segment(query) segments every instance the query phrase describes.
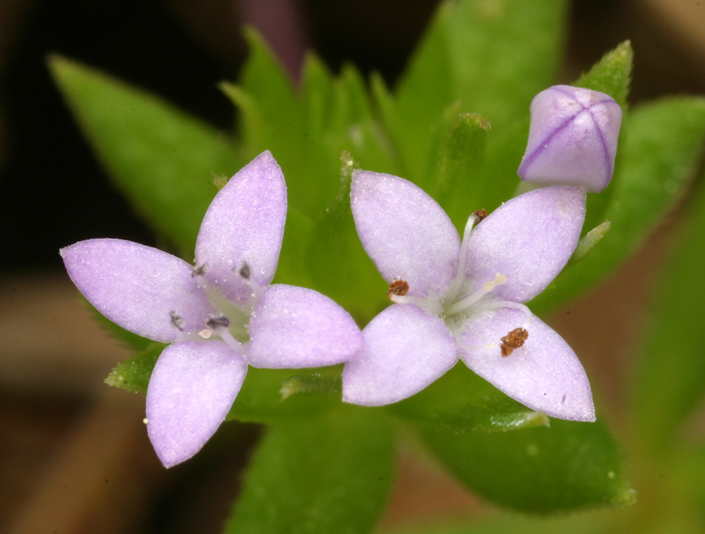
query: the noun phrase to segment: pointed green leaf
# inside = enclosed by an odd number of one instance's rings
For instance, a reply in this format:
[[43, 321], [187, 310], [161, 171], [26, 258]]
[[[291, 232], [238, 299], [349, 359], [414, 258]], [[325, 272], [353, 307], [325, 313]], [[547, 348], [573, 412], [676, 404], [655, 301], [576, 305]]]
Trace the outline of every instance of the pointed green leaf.
[[[310, 125], [305, 115], [303, 100], [294, 88], [293, 84], [267, 44], [254, 28], [247, 28], [245, 35], [250, 52], [237, 84], [222, 83], [220, 87], [240, 110], [239, 132], [242, 143], [242, 151], [249, 160], [265, 150], [270, 150], [283, 170], [287, 183], [289, 205], [305, 216], [311, 216], [318, 212], [314, 205], [318, 195], [310, 194], [317, 189], [316, 181], [319, 177], [308, 168], [310, 145], [318, 141], [308, 139]], [[324, 73], [317, 71], [315, 89], [327, 91]], [[310, 67], [304, 74], [309, 77], [308, 86], [312, 86]]]
[[391, 434], [386, 420], [376, 411], [345, 407], [324, 417], [275, 426], [268, 430], [258, 447], [248, 469], [240, 496], [225, 527], [225, 534], [245, 533], [290, 534], [365, 534], [371, 531], [383, 509], [393, 478], [393, 450]]
[[141, 352], [149, 347], [153, 342], [149, 339], [138, 335], [124, 329], [111, 321], [104, 316], [91, 304], [81, 294], [80, 299], [89, 311], [94, 319], [107, 334], [129, 349], [137, 352]]
[[551, 427], [529, 429], [506, 433], [457, 433], [451, 430], [424, 428], [423, 435], [430, 448], [454, 475], [471, 489], [490, 501], [519, 511], [541, 514], [634, 503], [635, 497], [623, 475], [620, 452], [614, 440], [602, 423], [582, 423], [551, 419]]
[[405, 400], [387, 407], [389, 412], [400, 418], [431, 426], [436, 425], [456, 431], [501, 432], [523, 428], [548, 425], [548, 417], [542, 413], [535, 412], [511, 399], [471, 371], [461, 362], [438, 380], [417, 394]]
[[316, 288], [340, 304], [359, 321], [364, 324], [384, 306], [386, 286], [371, 260], [365, 252], [357, 235], [351, 211], [349, 197], [350, 193], [351, 175], [356, 164], [347, 151], [341, 155], [340, 170], [340, 189], [335, 199], [314, 225], [307, 253], [307, 269]]
[[[695, 516], [695, 524], [700, 527], [692, 532], [702, 532], [705, 528], [705, 487], [702, 482], [705, 478], [705, 446], [700, 442], [697, 446], [683, 450], [679, 450], [677, 455], [673, 455], [671, 465], [676, 464], [671, 469], [680, 482], [679, 486], [683, 488], [688, 502], [684, 503], [690, 513]], [[678, 510], [683, 515], [689, 515]], [[677, 499], [679, 495], [672, 496]], [[670, 508], [675, 509], [676, 505]]]
[[581, 260], [594, 249], [594, 248], [605, 236], [609, 230], [611, 225], [611, 221], [606, 221], [590, 230], [584, 237], [580, 239], [576, 248], [567, 265], [569, 266]]
[[625, 41], [608, 53], [586, 73], [581, 76], [573, 85], [590, 89], [610, 95], [623, 109], [627, 103], [633, 65], [633, 51], [630, 41]]
[[468, 193], [473, 196], [470, 203], [471, 211], [478, 209], [486, 209], [489, 213], [517, 194], [517, 188], [520, 183], [517, 173], [527, 143], [530, 122], [528, 106], [523, 117], [511, 126], [502, 131], [492, 130], [488, 133], [488, 144], [484, 164], [479, 170], [477, 180], [467, 184]]
[[241, 73], [237, 90], [233, 92], [234, 86], [223, 84], [227, 88], [226, 92], [240, 108], [242, 112], [239, 131], [243, 141], [243, 151], [249, 160], [266, 149], [270, 149], [280, 164], [290, 165], [297, 160], [295, 151], [288, 148], [290, 144], [300, 141], [292, 138], [291, 133], [297, 129], [296, 121], [301, 118], [300, 107], [292, 82], [261, 35], [253, 27], [247, 27], [244, 32], [249, 48], [249, 55]]
[[293, 395], [302, 395], [319, 393], [339, 395], [342, 391], [342, 380], [341, 376], [326, 376], [319, 374], [314, 374], [310, 375], [296, 375], [284, 380], [280, 391], [282, 402]]
[[484, 518], [484, 517], [462, 521], [456, 521], [445, 523], [414, 526], [405, 526], [381, 530], [378, 534], [568, 534], [593, 534], [611, 531], [605, 528], [607, 517], [602, 516], [578, 514], [571, 515], [564, 517], [546, 517], [538, 521], [535, 517], [512, 514], [502, 514], [497, 517]]
[[682, 97], [662, 100], [635, 108], [629, 115], [624, 125], [625, 139], [620, 149], [622, 155], [621, 176], [617, 181], [604, 217], [611, 222], [610, 231], [585, 259], [569, 267], [540, 295], [530, 304], [533, 311], [540, 314], [574, 298], [598, 281], [608, 275], [636, 249], [681, 196], [684, 188], [699, 170], [700, 153], [705, 142], [705, 99]]
[[528, 2], [517, 0], [495, 0], [487, 2], [464, 1], [445, 1], [438, 9], [398, 86], [396, 110], [387, 100], [380, 103], [386, 126], [402, 157], [404, 176], [423, 186], [429, 174], [434, 175], [437, 155], [432, 152], [439, 128], [443, 127], [443, 114], [452, 106], [459, 105], [454, 114], [461, 112], [474, 112], [482, 114], [499, 130], [525, 114], [534, 95], [549, 85], [555, 73], [562, 36], [566, 4], [563, 0]]
[[[340, 380], [340, 366], [320, 369], [259, 369], [250, 367], [240, 392], [226, 419], [245, 422], [270, 423], [320, 414], [334, 406], [341, 405], [340, 394], [326, 390], [321, 387], [304, 392], [299, 391], [287, 398], [282, 397], [282, 387], [293, 379], [300, 382], [313, 381], [317, 378], [329, 384]], [[135, 392], [146, 393], [151, 375], [158, 358], [166, 344], [152, 342], [147, 348], [117, 365], [104, 381], [109, 385]]]
[[658, 289], [648, 324], [645, 328], [636, 384], [634, 410], [644, 443], [651, 447], [660, 448], [673, 442], [676, 432], [685, 420], [701, 402], [705, 393], [705, 347], [703, 343], [703, 315], [699, 312], [705, 302], [705, 285], [703, 281], [705, 270], [705, 190], [701, 188], [684, 223], [665, 270], [662, 284]]
[[311, 287], [311, 282], [306, 269], [307, 256], [306, 251], [312, 229], [312, 223], [309, 217], [303, 215], [293, 207], [289, 206], [287, 215], [283, 241], [274, 282], [307, 287]]
[[434, 190], [428, 192], [437, 199], [451, 219], [458, 228], [464, 227], [465, 222], [473, 210], [468, 210], [468, 196], [469, 184], [477, 182], [478, 174], [484, 163], [487, 134], [490, 126], [488, 121], [478, 114], [470, 113], [461, 113], [455, 119], [451, 125], [441, 149], [438, 177]]
[[315, 219], [335, 197], [338, 186], [338, 154], [347, 149], [367, 168], [383, 171], [391, 170], [388, 142], [373, 120], [369, 98], [362, 78], [355, 67], [345, 65], [339, 77], [334, 77], [316, 54], [309, 54], [305, 61], [300, 92], [295, 91], [271, 52], [262, 39], [253, 29], [246, 34], [252, 51], [238, 85], [222, 84], [222, 88], [241, 111], [240, 127], [245, 155], [255, 155], [266, 149], [270, 149], [281, 166], [287, 179], [290, 206], [306, 217]]
[[118, 364], [110, 373], [104, 382], [111, 386], [121, 388], [131, 392], [136, 392], [146, 394], [149, 381], [154, 367], [160, 355], [167, 345], [162, 343], [152, 342], [146, 349], [139, 353]]
[[399, 171], [393, 157], [390, 142], [374, 118], [369, 94], [363, 78], [355, 66], [349, 64], [344, 66], [339, 77], [334, 83], [334, 107], [332, 111], [332, 129], [341, 140], [329, 146], [334, 149], [336, 154], [345, 150], [349, 151], [363, 169], [394, 174]]
[[231, 176], [244, 165], [244, 161], [234, 153], [225, 137], [209, 127], [152, 95], [87, 67], [54, 55], [49, 62], [54, 77], [87, 137], [119, 188], [151, 226], [177, 246], [183, 257], [191, 259], [203, 215], [217, 191], [212, 178], [213, 173]]
[[310, 380], [315, 376], [333, 379], [339, 379], [341, 371], [340, 366], [317, 369], [260, 369], [249, 367], [244, 383], [226, 419], [258, 423], [276, 423], [295, 418], [299, 420], [304, 417], [308, 417], [320, 414], [333, 407], [341, 404], [340, 394], [335, 394], [322, 390], [305, 394], [295, 394], [283, 399], [282, 388], [294, 378], [300, 381]]

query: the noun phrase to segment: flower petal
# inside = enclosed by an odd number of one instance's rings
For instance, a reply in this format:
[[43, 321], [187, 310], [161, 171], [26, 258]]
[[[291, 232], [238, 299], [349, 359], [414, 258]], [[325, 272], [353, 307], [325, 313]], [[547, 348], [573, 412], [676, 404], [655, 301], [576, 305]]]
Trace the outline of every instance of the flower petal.
[[588, 89], [559, 85], [541, 92], [533, 100], [531, 106], [531, 125], [527, 148], [517, 173], [523, 180], [545, 185], [558, 183], [584, 186], [588, 191], [599, 192], [609, 184], [613, 173], [622, 114], [620, 107], [610, 95]]
[[353, 173], [351, 193], [351, 206], [358, 234], [365, 249], [386, 281], [390, 283], [395, 279], [405, 280], [409, 285], [409, 294], [420, 296], [437, 296], [446, 292], [456, 274], [460, 242], [456, 229], [441, 207], [421, 189], [407, 180], [390, 175], [365, 171]]
[[[595, 414], [589, 382], [583, 367], [572, 349], [557, 333], [535, 316], [527, 317], [521, 310], [506, 308], [479, 315], [469, 321], [461, 337], [460, 358], [475, 372], [512, 398], [534, 410], [545, 412], [548, 416], [577, 421], [595, 421]], [[528, 336], [523, 345], [515, 349], [506, 358], [501, 351], [502, 339], [519, 326], [528, 330]]]
[[[234, 175], [216, 196], [208, 209], [201, 226], [196, 247], [196, 261], [198, 265], [206, 265], [206, 278], [221, 289], [225, 296], [232, 300], [246, 301], [252, 291], [245, 280], [249, 277], [261, 287], [270, 283], [275, 274], [282, 241], [287, 209], [286, 188], [283, 173], [269, 151], [265, 151]], [[239, 274], [246, 272], [247, 276]]]
[[85, 297], [99, 312], [120, 326], [137, 334], [157, 341], [168, 342], [181, 338], [190, 331], [197, 331], [204, 328], [206, 319], [213, 310], [196, 281], [192, 276], [193, 267], [185, 261], [157, 249], [118, 239], [94, 239], [79, 242], [60, 251], [70, 278]]
[[473, 282], [472, 290], [478, 290], [485, 282], [493, 280], [497, 274], [505, 275], [508, 281], [494, 289], [493, 294], [501, 300], [525, 302], [542, 292], [564, 267], [576, 248], [585, 216], [585, 192], [579, 188], [568, 186], [552, 186], [535, 190], [516, 197], [501, 206], [480, 223], [471, 233], [467, 242], [466, 276]]
[[267, 287], [251, 316], [249, 327], [250, 340], [247, 356], [248, 362], [255, 367], [268, 368], [299, 368], [327, 366], [342, 363], [353, 357], [362, 349], [364, 342], [360, 330], [350, 315], [332, 300], [318, 292], [305, 288], [278, 284]]
[[389, 307], [374, 318], [363, 331], [366, 347], [358, 357], [346, 363], [343, 374], [343, 401], [359, 405], [376, 406], [393, 403], [404, 399], [422, 390], [450, 369], [458, 360], [456, 341], [441, 319], [429, 314], [412, 304], [397, 304]]
[[247, 366], [242, 357], [220, 341], [190, 341], [172, 344], [163, 351], [155, 367], [149, 383], [147, 395], [147, 428], [150, 439], [159, 458], [167, 468], [187, 460], [198, 452], [223, 422], [238, 393], [246, 375]]

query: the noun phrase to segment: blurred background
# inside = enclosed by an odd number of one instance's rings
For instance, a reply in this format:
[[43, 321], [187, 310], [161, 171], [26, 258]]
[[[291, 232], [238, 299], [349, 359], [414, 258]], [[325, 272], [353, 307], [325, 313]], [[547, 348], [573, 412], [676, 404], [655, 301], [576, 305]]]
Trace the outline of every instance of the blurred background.
[[[195, 459], [167, 471], [157, 461], [143, 428], [144, 397], [105, 387], [102, 381], [112, 367], [130, 354], [101, 332], [82, 305], [61, 264], [57, 249], [82, 239], [111, 236], [159, 246], [110, 183], [72, 119], [46, 69], [47, 54], [60, 53], [145, 88], [223, 130], [232, 131], [236, 112], [215, 84], [235, 78], [248, 52], [241, 34], [243, 25], [253, 25], [263, 34], [295, 80], [307, 49], [314, 49], [335, 72], [348, 60], [367, 74], [378, 70], [392, 87], [435, 8], [437, 0], [102, 0], [1, 0], [0, 11], [0, 435], [0, 533], [218, 533], [238, 490], [240, 473], [259, 431], [255, 426], [228, 423]], [[630, 39], [636, 53], [630, 102], [634, 103], [666, 94], [705, 94], [705, 0], [576, 0], [572, 3], [562, 71], [557, 82], [568, 83], [623, 40]], [[619, 436], [625, 379], [658, 268], [679, 217], [675, 212], [644, 246], [614, 277], [549, 321], [576, 350], [603, 401], [602, 412]], [[439, 468], [402, 445], [397, 486], [379, 530], [394, 526], [462, 518], [492, 516], [496, 510], [472, 497]]]

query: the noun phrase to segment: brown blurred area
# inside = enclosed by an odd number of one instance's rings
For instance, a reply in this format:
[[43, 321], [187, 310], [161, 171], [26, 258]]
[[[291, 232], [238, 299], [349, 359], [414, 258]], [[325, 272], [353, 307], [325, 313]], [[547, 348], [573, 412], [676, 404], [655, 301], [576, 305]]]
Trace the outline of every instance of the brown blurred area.
[[[47, 54], [55, 51], [97, 67], [157, 93], [222, 129], [232, 129], [235, 111], [215, 87], [221, 79], [234, 79], [247, 53], [240, 31], [244, 23], [259, 27], [295, 78], [306, 48], [314, 48], [334, 70], [350, 59], [366, 73], [377, 70], [393, 84], [433, 10], [436, 0], [331, 2], [322, 0], [103, 0], [3, 0], [0, 4], [0, 189], [1, 244], [0, 286], [0, 534], [218, 533], [238, 488], [241, 472], [259, 430], [254, 426], [227, 424], [195, 459], [167, 471], [158, 463], [143, 429], [144, 397], [104, 386], [101, 379], [129, 352], [107, 337], [90, 318], [60, 265], [57, 248], [90, 237], [120, 237], [154, 245], [152, 236], [113, 189], [79, 133], [48, 76], [44, 61]], [[617, 44], [629, 37], [636, 53], [632, 103], [668, 94], [705, 93], [705, 0], [577, 0], [573, 3], [561, 81], [569, 82]], [[676, 224], [676, 213], [611, 280], [555, 316], [551, 323], [577, 351], [602, 401], [602, 412], [616, 425], [624, 419], [625, 385], [640, 325], [648, 307], [650, 290]], [[403, 445], [397, 485], [381, 527], [454, 518], [492, 515], [493, 509], [463, 491], [442, 469]]]

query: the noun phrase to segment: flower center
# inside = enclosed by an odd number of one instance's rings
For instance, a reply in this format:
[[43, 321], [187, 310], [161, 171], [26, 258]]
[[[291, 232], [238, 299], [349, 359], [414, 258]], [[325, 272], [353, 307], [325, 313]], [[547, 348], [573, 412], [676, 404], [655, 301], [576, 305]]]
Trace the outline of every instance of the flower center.
[[[218, 287], [206, 278], [207, 264], [201, 265], [194, 268], [192, 275], [196, 280], [199, 288], [204, 291], [209, 302], [216, 312], [204, 319], [204, 329], [196, 333], [200, 338], [207, 339], [214, 337], [220, 338], [230, 347], [237, 352], [244, 355], [246, 351], [244, 346], [249, 340], [249, 333], [248, 329], [250, 317], [262, 293], [262, 289], [251, 277], [251, 267], [244, 261], [240, 266], [232, 270], [237, 273], [239, 283], [243, 284], [249, 291], [247, 299], [242, 302], [234, 302], [226, 297]], [[183, 324], [183, 320], [173, 312], [171, 312], [172, 322], [178, 329]]]
[[[414, 304], [432, 314], [444, 319], [445, 323], [453, 333], [457, 334], [469, 317], [476, 314], [501, 308], [514, 308], [523, 312], [527, 316], [523, 328], [527, 326], [532, 315], [524, 304], [497, 299], [492, 293], [496, 288], [507, 282], [507, 277], [501, 273], [497, 273], [494, 279], [487, 281], [480, 287], [471, 292], [472, 282], [466, 276], [465, 270], [467, 258], [469, 236], [475, 226], [488, 215], [483, 209], [472, 214], [466, 223], [460, 248], [457, 273], [446, 294], [439, 297], [425, 297], [405, 295], [409, 288], [408, 284], [402, 280], [393, 280], [388, 292], [389, 299], [396, 303], [407, 303]], [[401, 292], [396, 290], [403, 284], [405, 291]]]

